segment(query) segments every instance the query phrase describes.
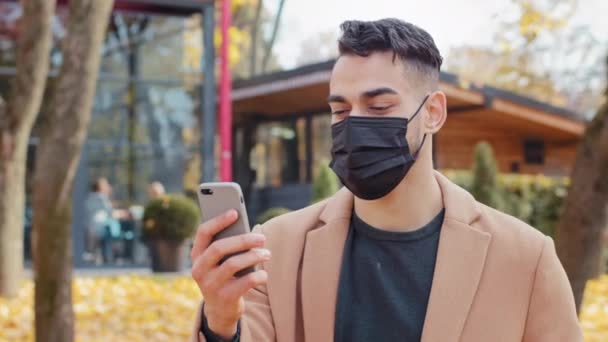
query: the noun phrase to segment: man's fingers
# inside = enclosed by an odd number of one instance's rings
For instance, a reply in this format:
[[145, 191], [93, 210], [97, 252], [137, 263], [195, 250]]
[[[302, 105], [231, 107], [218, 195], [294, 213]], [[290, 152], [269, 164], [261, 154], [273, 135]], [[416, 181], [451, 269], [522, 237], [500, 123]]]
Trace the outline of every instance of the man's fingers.
[[216, 282], [224, 283], [231, 279], [234, 275], [236, 273], [242, 270], [270, 260], [271, 254], [269, 250], [261, 248], [255, 248], [248, 251], [248, 252], [232, 256], [222, 263], [217, 269]]
[[[215, 287], [209, 286], [200, 283], [209, 281], [216, 285], [220, 283], [216, 279], [216, 277], [211, 274], [215, 268], [218, 268], [218, 263], [226, 256], [258, 247], [264, 246], [265, 236], [261, 234], [249, 233], [218, 240], [212, 243], [197, 257], [193, 259], [192, 276], [201, 287]], [[231, 261], [231, 267], [238, 267], [233, 264], [234, 261]], [[230, 257], [227, 261], [231, 259]]]
[[237, 299], [243, 296], [251, 289], [261, 285], [266, 284], [268, 277], [268, 273], [264, 270], [259, 270], [248, 274], [242, 277], [234, 279], [229, 283], [221, 290], [219, 294], [222, 299], [228, 301], [232, 300]]
[[196, 259], [209, 245], [215, 235], [235, 222], [238, 218], [238, 214], [236, 210], [229, 210], [223, 214], [215, 217], [201, 224], [198, 229], [193, 244], [191, 255], [192, 260]]
[[203, 270], [210, 270], [218, 265], [223, 258], [236, 253], [246, 251], [253, 248], [259, 247], [263, 247], [265, 240], [265, 235], [253, 233], [248, 233], [221, 239], [214, 242], [207, 247], [200, 255], [202, 261], [200, 264]]

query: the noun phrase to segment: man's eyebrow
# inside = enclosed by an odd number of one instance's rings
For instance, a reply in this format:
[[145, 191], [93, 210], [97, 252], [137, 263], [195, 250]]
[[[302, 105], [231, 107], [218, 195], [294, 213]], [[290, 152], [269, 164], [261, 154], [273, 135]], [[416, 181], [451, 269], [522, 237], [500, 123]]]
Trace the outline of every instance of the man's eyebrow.
[[381, 95], [390, 94], [397, 95], [398, 93], [394, 89], [387, 87], [380, 87], [382, 88], [377, 88], [372, 90], [366, 91], [361, 95], [366, 98], [371, 98], [376, 97]]
[[345, 103], [346, 101], [346, 100], [343, 96], [337, 95], [329, 95], [327, 99], [328, 104], [329, 103], [336, 102], [341, 103]]
[[[377, 97], [378, 96], [388, 94], [396, 95], [399, 93], [398, 92], [391, 88], [387, 87], [382, 87], [378, 88], [366, 91], [362, 94], [362, 97], [369, 98]], [[339, 95], [329, 95], [327, 99], [328, 104], [329, 103], [343, 103], [347, 102], [345, 98], [343, 96]]]

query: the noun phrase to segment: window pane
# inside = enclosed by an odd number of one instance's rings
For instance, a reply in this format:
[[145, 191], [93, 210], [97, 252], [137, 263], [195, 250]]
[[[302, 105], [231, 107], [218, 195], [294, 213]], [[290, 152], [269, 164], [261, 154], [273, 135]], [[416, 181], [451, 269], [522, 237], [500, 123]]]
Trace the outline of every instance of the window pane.
[[278, 122], [264, 123], [257, 126], [256, 135], [256, 143], [251, 152], [251, 168], [256, 171], [256, 176], [254, 184], [257, 187], [262, 187], [271, 186], [275, 187], [287, 184], [301, 183], [305, 181], [305, 159], [306, 159], [304, 142], [305, 136], [305, 119], [292, 120], [285, 122]]

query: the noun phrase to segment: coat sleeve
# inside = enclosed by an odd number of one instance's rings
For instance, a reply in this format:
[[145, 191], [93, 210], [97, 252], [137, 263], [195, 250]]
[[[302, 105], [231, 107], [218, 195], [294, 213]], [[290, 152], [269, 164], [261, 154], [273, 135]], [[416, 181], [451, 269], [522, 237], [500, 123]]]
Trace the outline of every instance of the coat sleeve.
[[[267, 288], [265, 285], [251, 289], [245, 296], [245, 312], [240, 322], [240, 342], [270, 342], [275, 341], [275, 331], [268, 296]], [[191, 342], [207, 342], [201, 331], [202, 315], [202, 305], [200, 305], [197, 314], [195, 324], [195, 328], [192, 334]], [[264, 235], [263, 226], [256, 226], [253, 231]], [[263, 264], [258, 267], [263, 270]]]
[[524, 334], [523, 342], [547, 342], [560, 341], [583, 342], [583, 336], [577, 317], [574, 299], [571, 287], [565, 272], [557, 256], [552, 238], [546, 237], [537, 266], [531, 293], [528, 312]]

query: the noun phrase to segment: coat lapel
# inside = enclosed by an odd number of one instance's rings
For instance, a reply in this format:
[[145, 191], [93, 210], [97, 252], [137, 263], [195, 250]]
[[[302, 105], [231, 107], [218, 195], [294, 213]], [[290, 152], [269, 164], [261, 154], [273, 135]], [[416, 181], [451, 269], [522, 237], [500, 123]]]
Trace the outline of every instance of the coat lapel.
[[[480, 217], [480, 212], [476, 202], [471, 195], [448, 180], [437, 172], [436, 178], [441, 188], [445, 210], [445, 219], [441, 233], [433, 282], [423, 329], [422, 342], [443, 342], [458, 341], [461, 334], [478, 286], [484, 266], [486, 254], [491, 238], [490, 234], [477, 230], [470, 225]], [[322, 226], [307, 233], [302, 263], [301, 284], [301, 300], [305, 341], [332, 341], [334, 337], [335, 314], [338, 286], [345, 242], [347, 237], [352, 212], [353, 196], [347, 189], [343, 189], [330, 199], [320, 216]]]
[[348, 232], [352, 209], [353, 197], [351, 193], [344, 189], [339, 192], [329, 201], [320, 218], [324, 225], [307, 233], [302, 268], [302, 303], [305, 337], [305, 341], [332, 341], [334, 337], [334, 328], [337, 293], [344, 247]]
[[450, 182], [437, 172], [436, 177], [442, 190], [444, 204], [446, 212], [445, 219], [441, 232], [433, 281], [422, 337], [422, 342], [446, 342], [459, 340], [480, 280], [484, 265], [487, 251], [491, 238], [490, 234], [475, 229], [470, 225], [479, 218], [480, 212], [476, 202], [469, 193]]

